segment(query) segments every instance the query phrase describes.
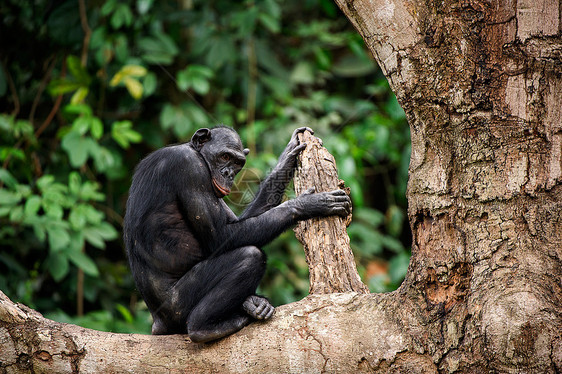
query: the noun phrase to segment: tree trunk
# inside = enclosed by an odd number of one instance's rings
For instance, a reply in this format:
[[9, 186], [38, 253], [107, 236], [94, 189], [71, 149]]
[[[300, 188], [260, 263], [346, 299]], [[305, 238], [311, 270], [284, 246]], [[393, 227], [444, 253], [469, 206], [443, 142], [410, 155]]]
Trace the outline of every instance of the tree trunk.
[[562, 2], [546, 0], [533, 1], [523, 0], [417, 2], [384, 0], [356, 1], [337, 0], [338, 4], [358, 29], [383, 70], [407, 115], [411, 127], [412, 147], [408, 185], [409, 219], [413, 235], [412, 258], [406, 281], [394, 296], [396, 301], [409, 302], [403, 330], [415, 343], [398, 356], [410, 356], [408, 360], [431, 359], [437, 370], [445, 372], [562, 372], [562, 160]]
[[[361, 280], [357, 272], [346, 229], [351, 221], [351, 217], [344, 218], [335, 216], [336, 217], [316, 218], [300, 222], [294, 230], [297, 238], [303, 245], [309, 270], [310, 286], [310, 294], [345, 292], [369, 293], [368, 288]], [[307, 143], [307, 148], [299, 155], [299, 166], [295, 174], [294, 181], [295, 193], [299, 195], [313, 187], [317, 193], [343, 188], [343, 181], [338, 179], [337, 169], [334, 157], [322, 146], [322, 142], [307, 131], [299, 135], [299, 141]]]
[[318, 295], [281, 308], [270, 322], [253, 324], [234, 335], [213, 344], [191, 344], [182, 336], [146, 336], [103, 333], [46, 320], [24, 307], [14, 305], [0, 293], [0, 372], [155, 372], [288, 373], [348, 372], [405, 373], [562, 373], [562, 47], [561, 24], [562, 4], [557, 0], [471, 1], [422, 2], [383, 0], [336, 0], [364, 38], [382, 68], [407, 115], [411, 127], [412, 149], [408, 190], [410, 224], [413, 232], [412, 258], [407, 277], [400, 289], [392, 293], [365, 295], [354, 293]]

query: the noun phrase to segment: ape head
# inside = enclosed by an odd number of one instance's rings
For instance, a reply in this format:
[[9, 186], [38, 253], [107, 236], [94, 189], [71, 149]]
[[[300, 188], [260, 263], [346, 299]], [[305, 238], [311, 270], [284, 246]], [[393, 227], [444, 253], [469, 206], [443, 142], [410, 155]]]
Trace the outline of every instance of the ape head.
[[243, 148], [241, 140], [235, 130], [227, 127], [216, 127], [211, 129], [205, 128], [197, 130], [191, 139], [191, 144], [201, 155], [208, 165], [211, 176], [213, 188], [217, 197], [224, 197], [230, 193], [235, 177], [245, 164], [247, 155], [249, 150]]

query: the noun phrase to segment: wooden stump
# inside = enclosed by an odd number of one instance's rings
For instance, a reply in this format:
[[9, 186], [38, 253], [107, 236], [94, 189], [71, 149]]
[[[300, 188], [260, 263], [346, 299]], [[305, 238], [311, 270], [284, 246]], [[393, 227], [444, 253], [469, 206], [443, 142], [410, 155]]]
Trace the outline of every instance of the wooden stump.
[[[351, 221], [351, 215], [345, 218], [337, 217], [315, 218], [300, 222], [294, 229], [297, 239], [303, 244], [310, 275], [310, 294], [319, 294], [345, 292], [369, 293], [367, 286], [363, 284], [359, 276], [351, 249], [346, 228]], [[306, 148], [299, 157], [299, 164], [294, 177], [294, 186], [296, 194], [299, 195], [314, 186], [317, 192], [329, 191], [344, 187], [344, 182], [338, 179], [336, 164], [333, 156], [323, 147], [320, 139], [307, 132], [299, 135], [299, 140], [307, 144]], [[349, 187], [345, 190], [349, 195]]]

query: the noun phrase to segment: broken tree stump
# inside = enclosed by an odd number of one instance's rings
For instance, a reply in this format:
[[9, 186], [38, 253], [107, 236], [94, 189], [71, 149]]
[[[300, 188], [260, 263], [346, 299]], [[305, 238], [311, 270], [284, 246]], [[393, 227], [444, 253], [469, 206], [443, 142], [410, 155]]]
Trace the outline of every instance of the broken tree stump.
[[[347, 292], [369, 293], [367, 286], [362, 282], [357, 271], [346, 228], [351, 221], [351, 216], [344, 218], [336, 216], [321, 218], [315, 218], [299, 222], [294, 230], [298, 240], [303, 244], [310, 275], [310, 294], [319, 294]], [[338, 178], [336, 164], [333, 156], [323, 147], [320, 139], [306, 131], [298, 136], [301, 143], [307, 143], [307, 147], [302, 152], [299, 157], [298, 166], [294, 178], [294, 186], [297, 196], [312, 187], [318, 192], [330, 191], [339, 188], [344, 188], [344, 182]]]

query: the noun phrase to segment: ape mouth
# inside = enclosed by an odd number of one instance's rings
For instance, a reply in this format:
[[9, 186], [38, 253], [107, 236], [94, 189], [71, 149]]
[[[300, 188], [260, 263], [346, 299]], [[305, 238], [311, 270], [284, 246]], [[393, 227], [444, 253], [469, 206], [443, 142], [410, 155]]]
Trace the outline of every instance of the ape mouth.
[[230, 189], [226, 188], [222, 186], [217, 182], [215, 178], [213, 178], [212, 181], [214, 186], [216, 190], [224, 196], [226, 196], [231, 193]]

